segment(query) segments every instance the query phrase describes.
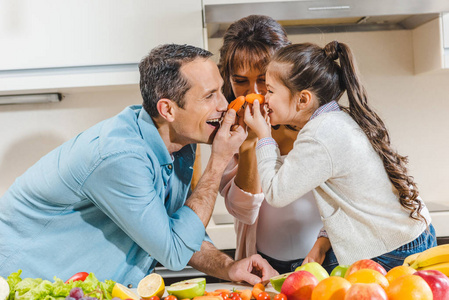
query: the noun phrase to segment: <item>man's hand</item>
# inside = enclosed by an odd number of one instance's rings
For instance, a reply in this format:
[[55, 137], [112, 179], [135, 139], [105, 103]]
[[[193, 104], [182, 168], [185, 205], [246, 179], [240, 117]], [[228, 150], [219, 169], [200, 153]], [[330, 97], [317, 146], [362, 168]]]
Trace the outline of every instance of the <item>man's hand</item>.
[[229, 269], [228, 275], [231, 281], [238, 282], [244, 281], [252, 285], [259, 283], [267, 284], [270, 278], [279, 274], [276, 270], [272, 268], [270, 264], [263, 258], [259, 254], [255, 254], [247, 258], [234, 262]]
[[227, 164], [235, 153], [237, 153], [240, 146], [247, 137], [246, 127], [243, 122], [239, 120], [239, 124], [235, 124], [236, 113], [232, 108], [226, 112], [221, 125], [216, 134], [213, 141], [212, 146], [211, 158], [220, 160], [224, 160]]

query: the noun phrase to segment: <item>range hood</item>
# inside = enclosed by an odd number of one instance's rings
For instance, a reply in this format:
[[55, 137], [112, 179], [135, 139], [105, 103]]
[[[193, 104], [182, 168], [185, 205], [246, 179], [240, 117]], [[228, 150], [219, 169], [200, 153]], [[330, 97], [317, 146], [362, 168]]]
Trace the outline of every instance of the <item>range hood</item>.
[[212, 1], [209, 5], [205, 0], [204, 11], [204, 21], [211, 38], [221, 36], [223, 32], [232, 22], [251, 14], [260, 14], [270, 16], [282, 24], [289, 34], [334, 32], [412, 29], [440, 16], [441, 12], [449, 12], [449, 0], [304, 0], [282, 1], [246, 2], [219, 4]]

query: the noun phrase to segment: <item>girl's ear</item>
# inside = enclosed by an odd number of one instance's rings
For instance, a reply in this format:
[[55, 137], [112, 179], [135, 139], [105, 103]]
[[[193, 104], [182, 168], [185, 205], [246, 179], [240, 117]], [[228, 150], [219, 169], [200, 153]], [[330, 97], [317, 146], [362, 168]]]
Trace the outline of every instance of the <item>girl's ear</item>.
[[161, 117], [165, 119], [165, 120], [169, 122], [173, 122], [174, 120], [175, 111], [174, 107], [175, 103], [170, 100], [165, 98], [161, 99], [160, 99], [157, 104], [157, 109]]
[[309, 108], [313, 103], [313, 94], [308, 90], [302, 90], [302, 91], [298, 93], [297, 108], [300, 110], [305, 110]]

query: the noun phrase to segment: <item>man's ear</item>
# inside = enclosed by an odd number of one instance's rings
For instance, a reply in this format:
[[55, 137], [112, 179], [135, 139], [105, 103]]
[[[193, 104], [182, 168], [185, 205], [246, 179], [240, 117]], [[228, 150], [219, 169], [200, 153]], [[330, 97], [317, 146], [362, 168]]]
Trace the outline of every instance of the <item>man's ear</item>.
[[171, 100], [164, 98], [163, 98], [159, 100], [157, 104], [157, 109], [161, 117], [165, 119], [165, 120], [169, 122], [173, 122], [174, 118], [174, 102], [171, 101]]
[[303, 90], [298, 93], [299, 100], [298, 98], [297, 102], [297, 106], [299, 109], [300, 110], [305, 110], [309, 108], [312, 103], [313, 94], [308, 90]]

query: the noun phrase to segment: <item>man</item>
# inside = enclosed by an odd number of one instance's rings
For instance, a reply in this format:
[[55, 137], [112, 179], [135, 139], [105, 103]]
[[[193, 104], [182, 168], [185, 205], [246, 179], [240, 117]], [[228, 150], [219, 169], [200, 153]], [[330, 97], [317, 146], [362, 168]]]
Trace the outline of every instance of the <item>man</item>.
[[[258, 255], [236, 262], [215, 248], [205, 235], [205, 228], [209, 222], [217, 194], [219, 181], [228, 162], [246, 137], [243, 126], [233, 126], [235, 115], [233, 109], [226, 113], [227, 103], [221, 92], [223, 82], [217, 67], [210, 58], [210, 52], [192, 46], [171, 44], [157, 47], [140, 63], [140, 83], [144, 106], [130, 106], [113, 118], [101, 122], [46, 155], [15, 182], [0, 200], [0, 275], [5, 276], [22, 268], [22, 277], [67, 278], [79, 271], [93, 272], [101, 280], [110, 279], [135, 287], [142, 278], [152, 271], [158, 261], [169, 269], [180, 270], [188, 263], [199, 270], [223, 279], [255, 283], [266, 280], [277, 273]], [[188, 196], [195, 154], [196, 143], [212, 143], [212, 153], [205, 171], [192, 194]]]

